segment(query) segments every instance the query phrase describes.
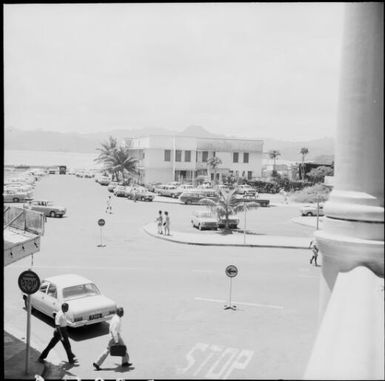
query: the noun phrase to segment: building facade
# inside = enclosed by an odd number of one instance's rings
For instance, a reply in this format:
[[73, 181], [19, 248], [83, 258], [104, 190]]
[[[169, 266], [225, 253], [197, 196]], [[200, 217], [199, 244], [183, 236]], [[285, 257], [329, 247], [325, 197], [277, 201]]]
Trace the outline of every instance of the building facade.
[[[133, 155], [138, 161], [138, 168], [140, 172], [140, 182], [144, 183], [157, 182], [166, 182], [174, 181], [194, 183], [200, 178], [207, 176], [210, 180], [214, 180], [214, 175], [219, 182], [226, 176], [232, 175], [236, 178], [243, 178], [251, 180], [260, 178], [262, 170], [263, 150], [263, 140], [216, 138], [206, 138], [183, 136], [171, 136], [151, 135], [131, 139], [127, 139], [126, 143], [129, 147]], [[208, 165], [208, 160], [212, 157], [218, 157], [222, 162], [215, 170]]]

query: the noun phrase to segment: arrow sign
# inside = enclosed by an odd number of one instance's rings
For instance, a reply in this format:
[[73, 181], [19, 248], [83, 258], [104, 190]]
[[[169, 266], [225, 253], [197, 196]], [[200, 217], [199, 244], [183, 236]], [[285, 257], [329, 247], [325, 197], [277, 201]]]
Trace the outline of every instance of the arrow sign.
[[231, 278], [237, 276], [238, 272], [238, 270], [236, 266], [234, 265], [230, 265], [226, 268], [225, 272], [227, 276]]

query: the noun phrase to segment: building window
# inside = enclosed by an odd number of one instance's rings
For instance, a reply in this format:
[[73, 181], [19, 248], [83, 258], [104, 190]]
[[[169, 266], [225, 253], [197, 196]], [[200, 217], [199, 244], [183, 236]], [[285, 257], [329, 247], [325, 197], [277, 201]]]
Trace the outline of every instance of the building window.
[[245, 163], [249, 163], [249, 153], [245, 152], [243, 154], [243, 162]]
[[237, 152], [233, 152], [233, 163], [238, 163], [239, 157], [239, 153]]
[[171, 150], [165, 150], [164, 153], [164, 161], [171, 161]]
[[185, 162], [191, 162], [191, 151], [185, 151]]
[[176, 150], [175, 153], [175, 160], [176, 162], [180, 162], [182, 157], [182, 151], [180, 150]]
[[208, 151], [203, 151], [202, 154], [202, 162], [207, 162], [208, 158]]
[[252, 179], [252, 171], [248, 171], [247, 174], [247, 179], [250, 180]]

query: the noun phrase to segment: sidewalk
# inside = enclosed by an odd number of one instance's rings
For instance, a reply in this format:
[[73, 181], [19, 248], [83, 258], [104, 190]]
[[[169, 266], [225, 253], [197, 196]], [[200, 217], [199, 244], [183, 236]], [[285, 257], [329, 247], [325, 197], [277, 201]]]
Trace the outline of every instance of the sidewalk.
[[[68, 370], [67, 363], [61, 362], [55, 355], [54, 350], [53, 349], [47, 359], [54, 360], [51, 362], [46, 360], [44, 364], [37, 361], [41, 353], [36, 347], [40, 347], [43, 345], [38, 345], [31, 339], [29, 352], [28, 373], [26, 373], [26, 340], [23, 333], [4, 327], [4, 375], [5, 379], [12, 379], [35, 380], [39, 375], [45, 379], [61, 379], [67, 375], [75, 376]], [[47, 343], [43, 343], [45, 348]]]
[[233, 232], [233, 234], [224, 234], [220, 231], [214, 231], [211, 233], [205, 232], [183, 233], [185, 232], [172, 231], [170, 236], [161, 235], [157, 233], [157, 227], [156, 223], [151, 223], [143, 227], [146, 233], [156, 238], [170, 241], [176, 243], [211, 246], [228, 246], [251, 247], [261, 247], [284, 248], [305, 249], [309, 248], [310, 239], [307, 237], [300, 237], [278, 236], [266, 235], [246, 234], [246, 243], [244, 243], [244, 237], [243, 233], [237, 232]]

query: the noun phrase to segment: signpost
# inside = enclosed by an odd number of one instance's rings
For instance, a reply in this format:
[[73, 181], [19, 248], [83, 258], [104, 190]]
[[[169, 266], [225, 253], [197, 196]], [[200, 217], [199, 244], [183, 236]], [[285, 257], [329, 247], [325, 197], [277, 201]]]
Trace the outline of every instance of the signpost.
[[102, 238], [102, 228], [105, 224], [105, 220], [104, 219], [100, 219], [98, 220], [98, 224], [100, 227], [100, 235], [101, 243], [96, 247], [104, 247], [107, 245], [103, 245]]
[[226, 267], [225, 271], [226, 275], [230, 278], [230, 282], [229, 301], [229, 305], [225, 305], [224, 308], [225, 310], [229, 309], [236, 310], [236, 306], [231, 304], [232, 285], [232, 278], [238, 275], [238, 270], [236, 266], [234, 265], [230, 265]]
[[25, 370], [25, 374], [28, 374], [29, 360], [30, 335], [31, 327], [31, 310], [30, 295], [38, 291], [40, 284], [40, 280], [37, 274], [30, 270], [28, 270], [23, 272], [19, 275], [18, 282], [19, 287], [23, 293], [27, 294], [26, 304], [27, 310], [27, 336], [26, 351]]

